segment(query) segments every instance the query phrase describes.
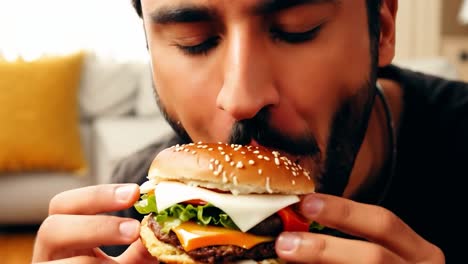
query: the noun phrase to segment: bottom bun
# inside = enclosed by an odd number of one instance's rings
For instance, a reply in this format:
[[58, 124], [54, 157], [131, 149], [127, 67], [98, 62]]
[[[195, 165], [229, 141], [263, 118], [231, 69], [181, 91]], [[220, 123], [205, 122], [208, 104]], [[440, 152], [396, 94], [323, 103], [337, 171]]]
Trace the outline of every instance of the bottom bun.
[[[196, 261], [193, 259], [186, 253], [170, 244], [161, 241], [157, 239], [154, 233], [148, 225], [148, 220], [149, 214], [141, 221], [140, 233], [140, 237], [143, 244], [147, 249], [151, 255], [155, 257], [161, 262], [172, 264], [205, 264], [205, 263]], [[283, 264], [284, 262], [278, 259], [266, 259], [261, 261], [249, 260], [241, 260], [234, 263], [241, 264], [252, 264], [256, 263], [263, 264]]]

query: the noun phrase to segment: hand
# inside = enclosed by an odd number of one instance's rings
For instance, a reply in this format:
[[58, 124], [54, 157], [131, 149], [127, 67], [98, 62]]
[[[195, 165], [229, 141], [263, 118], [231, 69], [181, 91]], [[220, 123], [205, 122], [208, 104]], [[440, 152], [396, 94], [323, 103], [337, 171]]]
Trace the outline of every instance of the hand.
[[343, 198], [320, 194], [312, 194], [305, 197], [301, 203], [300, 208], [303, 215], [310, 220], [314, 220], [323, 225], [366, 240], [367, 241], [340, 238], [321, 234], [307, 233], [282, 233], [276, 242], [276, 250], [280, 258], [288, 262], [303, 263], [432, 263], [436, 264], [445, 262], [443, 253], [439, 248], [425, 240], [417, 234], [399, 218], [388, 210], [377, 206], [359, 203]]
[[[51, 201], [49, 207], [49, 216], [42, 224], [38, 231], [34, 247], [33, 258], [34, 263], [51, 261], [51, 263], [157, 263], [156, 259], [151, 256], [141, 243], [139, 239], [139, 224], [137, 220], [104, 215], [102, 213], [120, 210], [131, 207], [139, 198], [139, 187], [135, 184], [127, 185], [105, 185], [93, 186], [67, 191], [56, 195]], [[115, 258], [108, 256], [97, 247], [104, 245], [125, 245], [132, 245], [120, 256]]]

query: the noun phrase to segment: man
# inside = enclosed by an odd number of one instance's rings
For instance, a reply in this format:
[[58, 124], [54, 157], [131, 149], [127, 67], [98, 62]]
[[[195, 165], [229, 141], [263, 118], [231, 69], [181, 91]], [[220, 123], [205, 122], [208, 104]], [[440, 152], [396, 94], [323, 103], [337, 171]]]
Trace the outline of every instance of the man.
[[[169, 0], [135, 0], [134, 4], [144, 23], [158, 104], [177, 135], [165, 142], [154, 144], [120, 164], [114, 176], [116, 182], [137, 184], [102, 185], [64, 192], [53, 198], [50, 205], [50, 214], [38, 232], [33, 261], [58, 261], [53, 263], [99, 263], [103, 260], [121, 263], [149, 263], [153, 260], [138, 240], [138, 218], [130, 208], [139, 197], [137, 185], [144, 181], [151, 160], [158, 151], [173, 144], [194, 141], [219, 141], [261, 145], [288, 152], [303, 166], [320, 166], [322, 173], [313, 176], [319, 185], [319, 193], [306, 196], [301, 203], [301, 211], [305, 217], [337, 230], [337, 234], [283, 233], [275, 243], [278, 256], [288, 262], [309, 263], [441, 263], [458, 260], [465, 253], [452, 237], [459, 234], [465, 223], [459, 213], [464, 208], [461, 182], [467, 171], [465, 165], [468, 151], [468, 85], [403, 70], [390, 65], [394, 56], [397, 0]], [[97, 247], [104, 245], [130, 245], [118, 258], [111, 258]], [[102, 214], [117, 211], [119, 217]]]

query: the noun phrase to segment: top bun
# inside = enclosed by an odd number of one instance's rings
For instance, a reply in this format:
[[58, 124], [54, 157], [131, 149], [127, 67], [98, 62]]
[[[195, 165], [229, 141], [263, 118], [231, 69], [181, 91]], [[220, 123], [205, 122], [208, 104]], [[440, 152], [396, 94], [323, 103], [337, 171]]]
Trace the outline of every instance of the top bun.
[[229, 191], [236, 195], [241, 194], [263, 193], [290, 194], [300, 195], [315, 192], [315, 183], [308, 172], [285, 156], [276, 151], [272, 151], [262, 146], [258, 147], [219, 143], [199, 143], [173, 146], [164, 150], [157, 155], [152, 163], [147, 177], [157, 183], [166, 180], [177, 181], [196, 186], [224, 191]]

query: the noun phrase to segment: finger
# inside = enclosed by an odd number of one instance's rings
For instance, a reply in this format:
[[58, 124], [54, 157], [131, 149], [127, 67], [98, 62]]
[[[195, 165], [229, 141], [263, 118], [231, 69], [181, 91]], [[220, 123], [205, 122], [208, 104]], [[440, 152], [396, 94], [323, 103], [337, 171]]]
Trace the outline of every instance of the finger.
[[419, 236], [397, 216], [385, 208], [372, 205], [358, 203], [344, 198], [321, 194], [313, 194], [305, 197], [301, 204], [301, 211], [304, 216], [325, 226], [330, 227], [355, 236], [361, 237], [379, 244], [404, 257], [409, 259], [413, 258], [414, 252], [425, 253], [430, 253], [433, 249], [428, 242]]
[[126, 209], [133, 205], [139, 198], [139, 186], [136, 184], [110, 184], [108, 185], [104, 185], [90, 186], [71, 190], [60, 193], [51, 199], [49, 207], [49, 214], [86, 214], [90, 215]]
[[85, 256], [76, 256], [78, 257], [74, 257], [60, 260], [51, 261], [46, 263], [47, 262], [33, 262], [36, 264], [87, 264], [116, 264], [118, 263], [110, 259], [101, 259], [93, 257]]
[[122, 264], [126, 264], [141, 263], [141, 264], [150, 263], [155, 264], [153, 263], [158, 263], [157, 259], [151, 255], [141, 242], [141, 240], [137, 240], [120, 256], [117, 259], [118, 263]]
[[54, 256], [69, 256], [75, 252], [90, 249], [104, 245], [117, 245], [130, 244], [139, 238], [139, 227], [140, 223], [136, 220], [103, 215], [91, 216], [57, 215], [51, 215], [42, 224], [37, 233], [35, 248], [35, 261], [42, 261], [54, 259]]
[[281, 234], [278, 238], [275, 245], [278, 256], [288, 262], [303, 263], [390, 263], [394, 264], [403, 263], [403, 260], [395, 254], [381, 246], [368, 242], [357, 240], [352, 240], [323, 235], [307, 233], [286, 233]]

